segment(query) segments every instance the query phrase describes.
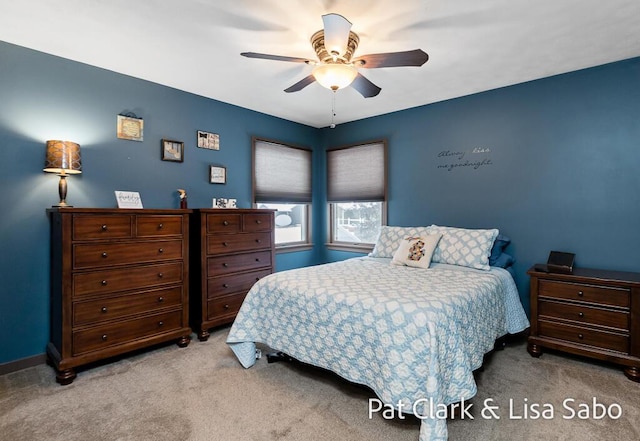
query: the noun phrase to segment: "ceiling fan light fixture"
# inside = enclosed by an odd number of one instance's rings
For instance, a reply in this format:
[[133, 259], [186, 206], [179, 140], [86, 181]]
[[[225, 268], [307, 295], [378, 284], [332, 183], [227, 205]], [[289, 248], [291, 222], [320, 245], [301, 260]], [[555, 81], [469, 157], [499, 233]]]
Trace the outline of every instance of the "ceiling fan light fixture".
[[357, 69], [353, 65], [337, 63], [339, 64], [321, 64], [315, 67], [312, 74], [316, 81], [324, 87], [335, 91], [350, 85], [358, 75]]

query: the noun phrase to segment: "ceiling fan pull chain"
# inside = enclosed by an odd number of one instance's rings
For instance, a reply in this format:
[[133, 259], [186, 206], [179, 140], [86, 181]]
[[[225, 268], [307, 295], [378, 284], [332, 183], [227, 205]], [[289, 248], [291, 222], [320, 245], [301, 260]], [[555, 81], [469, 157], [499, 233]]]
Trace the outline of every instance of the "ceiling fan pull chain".
[[337, 90], [333, 90], [332, 101], [332, 112], [331, 123], [330, 127], [331, 129], [335, 128], [335, 124], [334, 120], [336, 115], [335, 108], [335, 104], [336, 94]]

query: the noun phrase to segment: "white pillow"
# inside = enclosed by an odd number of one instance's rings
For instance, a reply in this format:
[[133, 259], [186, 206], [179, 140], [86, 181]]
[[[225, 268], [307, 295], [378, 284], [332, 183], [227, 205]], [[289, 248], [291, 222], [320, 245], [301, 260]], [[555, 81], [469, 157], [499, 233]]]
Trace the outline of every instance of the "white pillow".
[[413, 236], [418, 236], [430, 234], [429, 233], [426, 226], [418, 227], [382, 226], [374, 248], [368, 256], [371, 257], [392, 258], [403, 238]]
[[422, 268], [429, 268], [432, 258], [433, 253], [443, 234], [432, 234], [417, 236], [406, 237], [402, 239], [398, 248], [394, 254], [391, 264]]
[[499, 229], [469, 229], [432, 225], [428, 228], [429, 234], [441, 233], [442, 237], [435, 250], [432, 259], [433, 262], [451, 264], [485, 270], [490, 270], [489, 258], [493, 244], [499, 233]]

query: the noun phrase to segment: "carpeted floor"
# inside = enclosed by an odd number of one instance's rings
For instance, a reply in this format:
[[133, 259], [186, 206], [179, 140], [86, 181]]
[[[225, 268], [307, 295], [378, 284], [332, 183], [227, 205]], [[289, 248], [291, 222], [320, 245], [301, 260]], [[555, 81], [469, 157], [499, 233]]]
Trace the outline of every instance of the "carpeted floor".
[[[23, 441], [37, 440], [84, 441], [120, 440], [223, 441], [334, 441], [417, 441], [420, 421], [415, 418], [384, 420], [379, 413], [368, 419], [368, 399], [373, 396], [366, 388], [348, 383], [330, 373], [296, 363], [267, 363], [265, 357], [249, 370], [242, 369], [225, 343], [228, 328], [213, 332], [208, 342], [194, 341], [182, 350], [173, 344], [81, 371], [72, 385], [62, 387], [55, 382], [53, 369], [44, 365], [0, 376], [0, 440]], [[539, 359], [530, 358], [521, 340], [490, 356], [477, 378], [479, 393], [471, 402], [470, 414], [475, 418], [449, 420], [449, 439], [464, 441], [483, 440], [640, 440], [640, 384], [629, 381], [619, 368], [559, 354], [546, 353]], [[617, 413], [617, 404], [622, 410], [622, 417], [594, 419], [593, 399]], [[524, 419], [525, 406], [532, 417], [536, 402], [540, 411], [554, 407], [553, 418]], [[482, 415], [486, 399], [491, 399], [496, 419], [488, 410]], [[567, 404], [568, 409], [562, 406], [565, 399], [575, 399]], [[576, 416], [569, 420], [571, 409], [575, 410]]]

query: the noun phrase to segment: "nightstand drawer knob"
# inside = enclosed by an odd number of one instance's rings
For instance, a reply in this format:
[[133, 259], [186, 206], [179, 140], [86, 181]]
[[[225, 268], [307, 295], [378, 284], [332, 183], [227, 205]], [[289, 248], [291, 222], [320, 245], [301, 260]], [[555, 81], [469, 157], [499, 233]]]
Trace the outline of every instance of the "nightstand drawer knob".
[[164, 226], [163, 223], [160, 223], [158, 226], [159, 229], [163, 229]]
[[107, 258], [108, 256], [107, 252], [104, 252], [101, 254], [102, 258]]
[[101, 338], [103, 342], [104, 341], [107, 341], [107, 335], [105, 334], [103, 334]]
[[260, 239], [256, 239], [257, 244], [258, 243], [261, 243], [261, 240]]
[[163, 278], [164, 274], [161, 272], [159, 273], [158, 274], [158, 278]]
[[261, 220], [256, 220], [256, 224], [261, 224], [262, 223]]
[[229, 285], [225, 283], [224, 285], [223, 283], [223, 288], [228, 288], [229, 286]]
[[164, 301], [164, 299], [161, 295], [158, 299], [158, 303], [163, 303]]
[[106, 307], [102, 307], [101, 310], [102, 313], [106, 313], [108, 312], [108, 308]]
[[580, 318], [584, 318], [584, 314], [583, 312], [579, 312], [578, 315]]
[[159, 321], [158, 324], [159, 327], [161, 327], [165, 324], [164, 323], [163, 321]]
[[158, 251], [159, 253], [163, 253], [164, 249], [163, 251], [163, 248], [159, 248]]
[[105, 224], [104, 223], [101, 227], [102, 232], [103, 231], [107, 231], [108, 230], [108, 226]]
[[221, 264], [223, 265], [223, 267], [227, 268], [228, 266], [228, 264], [226, 263]]
[[584, 335], [582, 334], [578, 334], [578, 338], [581, 340], [584, 339]]
[[229, 245], [227, 242], [223, 242], [223, 246], [226, 247], [230, 246]]
[[107, 280], [102, 280], [101, 283], [102, 286], [107, 286], [108, 283]]
[[579, 291], [578, 294], [579, 298], [580, 297], [584, 296], [584, 292], [583, 291]]
[[230, 225], [229, 224], [229, 222], [225, 220], [224, 222], [223, 220], [223, 225], [226, 226]]
[[230, 306], [227, 304], [225, 304], [224, 307], [225, 310], [228, 310]]
[[258, 258], [255, 259], [256, 262], [260, 262], [260, 259]]

